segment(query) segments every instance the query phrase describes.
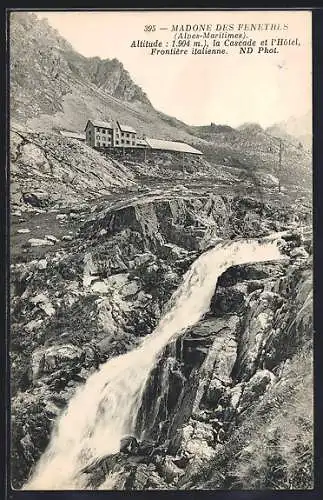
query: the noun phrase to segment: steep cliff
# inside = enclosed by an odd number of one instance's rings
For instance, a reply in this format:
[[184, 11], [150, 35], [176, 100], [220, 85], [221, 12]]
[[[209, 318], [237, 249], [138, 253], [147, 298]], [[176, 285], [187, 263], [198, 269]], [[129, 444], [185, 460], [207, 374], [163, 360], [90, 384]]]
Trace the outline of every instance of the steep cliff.
[[[138, 101], [150, 107], [150, 103], [146, 95], [132, 80], [129, 74], [118, 60], [102, 60], [98, 58], [86, 58], [75, 52], [72, 46], [61, 37], [57, 31], [50, 27], [46, 20], [39, 20], [36, 15], [22, 12], [13, 12], [10, 17], [10, 50], [11, 108], [12, 118], [19, 118], [24, 120], [42, 113], [49, 114], [62, 109], [62, 101], [65, 95], [71, 93], [73, 88], [73, 84], [81, 80], [84, 86], [92, 84], [96, 87], [121, 100], [129, 102]], [[21, 44], [21, 40], [25, 41]]]
[[128, 72], [117, 59], [103, 60], [97, 57], [87, 58], [76, 52], [70, 44], [44, 20], [39, 20], [35, 14], [24, 12], [11, 12], [10, 17], [10, 95], [11, 121], [30, 127], [34, 130], [49, 131], [62, 129], [82, 132], [88, 119], [119, 120], [133, 126], [140, 134], [149, 133], [157, 137], [197, 141], [190, 134], [190, 127], [179, 121], [155, 110], [144, 91], [134, 83]]

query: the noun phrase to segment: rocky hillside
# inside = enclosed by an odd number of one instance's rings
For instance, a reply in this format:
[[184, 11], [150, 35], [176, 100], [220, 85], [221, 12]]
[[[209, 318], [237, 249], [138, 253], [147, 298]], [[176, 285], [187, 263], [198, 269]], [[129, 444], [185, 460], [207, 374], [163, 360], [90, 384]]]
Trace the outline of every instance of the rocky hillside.
[[[157, 326], [167, 302], [194, 260], [206, 249], [235, 239], [264, 237], [274, 232], [283, 232], [280, 244], [286, 260], [258, 265], [251, 264], [228, 269], [218, 280], [209, 312], [180, 339], [167, 345], [149, 379], [137, 420], [136, 436], [126, 438], [119, 453], [89, 464], [83, 472], [89, 488], [104, 489], [108, 473], [119, 476], [118, 489], [231, 489], [238, 488], [297, 489], [312, 488], [312, 335], [311, 240], [305, 229], [311, 224], [311, 155], [302, 147], [284, 139], [282, 170], [278, 173], [278, 141], [256, 124], [247, 124], [237, 130], [226, 126], [190, 127], [155, 110], [146, 96], [118, 61], [82, 57], [45, 22], [26, 12], [11, 13], [11, 331], [10, 340], [12, 415], [12, 485], [19, 489], [27, 480], [48, 443], [55, 423], [77, 390], [106, 360], [135, 348]], [[180, 158], [166, 152], [148, 155], [118, 152], [100, 153], [77, 141], [60, 136], [57, 129], [81, 131], [88, 118], [119, 119], [135, 127], [140, 134], [187, 142], [204, 151], [204, 158]], [[281, 177], [282, 188], [279, 192], [277, 175]]]
[[182, 189], [194, 187], [197, 191], [202, 188], [214, 192], [225, 192], [244, 195], [251, 190], [258, 198], [264, 199], [277, 198], [284, 204], [289, 198], [302, 204], [300, 193], [291, 189], [278, 193], [276, 177], [261, 169], [252, 172], [247, 169], [224, 165], [215, 165], [202, 157], [186, 157], [184, 163], [182, 158], [171, 153], [161, 152], [145, 155], [142, 150], [135, 153], [118, 151], [102, 154], [74, 139], [64, 137], [59, 134], [44, 132], [35, 132], [20, 126], [13, 126], [11, 133], [11, 206], [13, 213], [17, 210], [35, 209], [71, 207], [75, 210], [78, 205], [95, 203], [104, 198], [105, 200], [129, 196], [130, 192], [136, 193], [159, 189], [166, 185], [169, 190], [170, 185]]
[[[270, 167], [248, 168], [253, 163], [247, 158], [244, 165], [234, 166], [234, 153], [229, 161], [228, 146], [225, 153], [219, 148], [217, 154], [223, 154], [219, 164], [204, 157], [186, 157], [183, 162], [182, 158], [168, 152], [150, 153], [145, 156], [143, 151], [132, 153], [119, 151], [102, 154], [76, 140], [63, 137], [59, 134], [51, 132], [36, 132], [21, 126], [12, 126], [10, 155], [11, 163], [11, 210], [37, 209], [70, 207], [86, 203], [94, 203], [102, 199], [114, 199], [132, 192], [136, 193], [172, 187], [182, 189], [194, 187], [198, 191], [202, 188], [214, 193], [225, 193], [243, 196], [250, 193], [263, 200], [275, 200], [279, 203], [296, 203], [310, 207], [310, 175], [306, 167], [296, 169], [292, 180], [284, 173], [281, 192], [278, 192], [278, 180], [276, 172], [271, 173]], [[266, 157], [268, 166], [271, 161]], [[300, 177], [302, 171], [305, 177]]]
[[[46, 20], [40, 20], [32, 13], [15, 12], [11, 14], [10, 35], [12, 102], [12, 114], [19, 116], [23, 113], [29, 117], [38, 116], [40, 112], [47, 113], [61, 109], [63, 97], [72, 90], [68, 83], [74, 80], [81, 80], [86, 84], [92, 84], [96, 87], [123, 101], [130, 102], [137, 101], [150, 106], [150, 101], [146, 95], [132, 80], [129, 74], [118, 60], [102, 60], [98, 58], [86, 58], [74, 51], [73, 47], [60, 36], [57, 31], [50, 27]], [[23, 38], [24, 44], [19, 44]], [[37, 83], [36, 90], [33, 84]]]
[[[11, 118], [12, 124], [23, 126], [42, 133], [50, 133], [63, 129], [78, 132], [82, 132], [88, 119], [119, 120], [133, 126], [139, 134], [172, 140], [180, 140], [195, 146], [204, 152], [206, 160], [213, 165], [241, 168], [250, 172], [259, 171], [276, 175], [278, 159], [278, 140], [258, 126], [248, 126], [236, 129], [226, 126], [217, 125], [201, 127], [191, 127], [176, 119], [154, 109], [146, 95], [133, 81], [120, 62], [116, 60], [101, 60], [97, 58], [87, 58], [78, 53], [44, 20], [39, 20], [35, 15], [23, 12], [13, 12], [11, 16], [10, 60], [11, 90]], [[282, 177], [283, 184], [311, 191], [311, 155], [301, 144], [284, 137], [284, 147]]]
[[282, 166], [279, 170], [279, 140], [258, 124], [245, 124], [236, 129], [226, 126], [214, 125], [199, 127], [195, 127], [196, 133], [210, 144], [202, 146], [203, 151], [207, 154], [209, 161], [238, 167], [246, 170], [268, 172], [281, 177], [283, 184], [287, 185], [296, 184], [300, 188], [311, 190], [311, 154], [299, 143], [285, 137], [283, 141]]
[[106, 158], [94, 150], [76, 140], [67, 139], [58, 135], [35, 134], [16, 129], [11, 132], [11, 205], [13, 209], [24, 203], [40, 208], [49, 207], [56, 203], [66, 205], [89, 201], [117, 190], [136, 188], [136, 183], [132, 172], [116, 160]]
[[[11, 100], [11, 120], [39, 130], [65, 129], [82, 132], [88, 119], [118, 119], [135, 127], [141, 134], [149, 132], [157, 137], [174, 138], [182, 139], [188, 136], [189, 128], [179, 121], [156, 111], [151, 105], [147, 96], [132, 80], [129, 74], [118, 60], [102, 60], [96, 57], [87, 58], [76, 52], [68, 42], [61, 37], [57, 31], [50, 27], [46, 20], [39, 20], [34, 14], [23, 12], [13, 12], [10, 18], [10, 56]], [[23, 38], [24, 44], [20, 44]]]
[[[182, 194], [164, 191], [158, 195], [98, 205], [88, 217], [83, 213], [77, 232], [72, 225], [80, 214], [55, 214], [69, 237], [62, 247], [57, 234], [47, 235], [47, 252], [36, 256], [30, 243], [24, 257], [11, 265], [11, 294], [12, 462], [13, 486], [20, 489], [47, 445], [53, 424], [79, 386], [107, 359], [134, 348], [143, 337], [152, 332], [162, 314], [166, 302], [195, 258], [206, 248], [224, 239], [265, 235], [275, 231], [291, 229], [308, 224], [311, 216], [298, 210], [261, 202], [256, 199], [189, 191]], [[169, 380], [159, 401], [164, 401], [170, 419], [165, 419], [165, 406], [161, 406], [158, 418], [151, 422], [144, 400], [138, 424], [146, 429], [146, 438], [143, 444], [134, 439], [120, 453], [90, 467], [87, 472], [90, 487], [103, 487], [107, 471], [122, 471], [122, 482], [117, 487], [129, 489], [186, 489], [198, 484], [232, 485], [239, 481], [246, 485], [255, 475], [250, 469], [237, 469], [243, 462], [235, 462], [230, 447], [246, 454], [248, 443], [258, 448], [259, 436], [271, 432], [262, 418], [277, 396], [276, 412], [287, 412], [286, 419], [293, 419], [295, 433], [306, 427], [302, 445], [294, 442], [286, 449], [286, 436], [278, 436], [277, 453], [292, 453], [292, 461], [285, 466], [292, 470], [287, 479], [274, 479], [281, 488], [291, 476], [295, 488], [297, 471], [303, 470], [300, 486], [307, 488], [311, 483], [311, 421], [309, 413], [295, 415], [294, 390], [280, 392], [285, 383], [292, 387], [298, 375], [293, 370], [311, 339], [310, 320], [310, 245], [296, 232], [285, 245], [292, 263], [242, 266], [223, 275], [216, 289], [209, 315], [185, 335], [181, 344], [169, 344], [152, 376], [151, 383], [168, 368]], [[310, 382], [304, 398], [308, 409], [311, 404]], [[261, 471], [258, 479], [267, 487], [269, 483]], [[223, 457], [220, 467], [214, 468], [213, 463]], [[309, 364], [312, 352], [308, 349], [306, 359]], [[212, 476], [214, 469], [222, 476]], [[311, 378], [306, 364], [304, 371]], [[228, 476], [234, 470], [234, 479]]]

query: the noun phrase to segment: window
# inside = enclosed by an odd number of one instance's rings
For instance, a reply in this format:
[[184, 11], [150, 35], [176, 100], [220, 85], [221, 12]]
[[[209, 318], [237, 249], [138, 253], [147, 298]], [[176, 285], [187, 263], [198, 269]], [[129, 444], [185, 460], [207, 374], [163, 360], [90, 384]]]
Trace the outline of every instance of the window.
[[128, 144], [129, 146], [130, 142], [129, 139], [128, 141], [127, 139], [126, 144]]
[[135, 147], [135, 141], [134, 141], [132, 143]]
[[107, 133], [106, 132], [106, 130], [105, 129], [101, 129], [103, 134]]
[[124, 137], [124, 132], [123, 133], [122, 131], [121, 136]]
[[116, 145], [119, 145], [119, 141], [117, 139], [116, 141]]
[[129, 133], [128, 134], [127, 132], [126, 137], [129, 138]]
[[124, 144], [124, 140], [122, 138], [121, 143], [122, 144]]

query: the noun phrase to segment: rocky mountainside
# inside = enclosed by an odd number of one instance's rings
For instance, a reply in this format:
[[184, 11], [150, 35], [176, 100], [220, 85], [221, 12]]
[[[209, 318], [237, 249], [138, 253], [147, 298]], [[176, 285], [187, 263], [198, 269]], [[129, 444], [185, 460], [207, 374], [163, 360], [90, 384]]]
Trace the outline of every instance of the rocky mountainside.
[[[255, 170], [276, 175], [279, 145], [277, 139], [258, 126], [248, 126], [236, 129], [227, 126], [215, 125], [200, 127], [191, 127], [176, 119], [154, 109], [145, 93], [135, 84], [120, 62], [116, 60], [101, 60], [97, 57], [87, 58], [78, 53], [44, 20], [39, 20], [35, 15], [23, 12], [13, 12], [11, 16], [10, 40], [11, 112], [11, 123], [23, 126], [42, 133], [52, 133], [61, 129], [79, 132], [83, 130], [88, 119], [117, 120], [127, 123], [135, 128], [140, 136], [145, 135], [172, 140], [180, 140], [195, 146], [204, 152], [206, 160], [217, 166], [235, 167], [254, 172]], [[283, 183], [311, 192], [311, 154], [300, 143], [285, 137], [282, 174]]]
[[[11, 14], [10, 35], [12, 100], [11, 102], [13, 115], [23, 113], [29, 117], [35, 116], [42, 112], [52, 111], [54, 106], [56, 110], [60, 109], [62, 98], [72, 90], [68, 82], [80, 79], [86, 84], [93, 84], [98, 88], [123, 101], [131, 102], [137, 101], [150, 106], [150, 101], [146, 95], [132, 80], [129, 74], [118, 60], [102, 60], [96, 57], [92, 58], [86, 58], [75, 52], [71, 45], [67, 42], [44, 20], [40, 20], [32, 13], [15, 12]], [[34, 85], [37, 82], [36, 94]], [[19, 43], [23, 38], [24, 44]], [[36, 97], [43, 97], [36, 101]], [[37, 103], [39, 107], [32, 107]]]
[[[198, 484], [219, 487], [239, 481], [248, 486], [255, 474], [247, 468], [248, 461], [238, 463], [230, 452], [231, 448], [247, 457], [249, 443], [256, 447], [260, 436], [278, 440], [277, 451], [286, 465], [286, 476], [274, 479], [282, 489], [288, 481], [306, 488], [311, 484], [311, 420], [309, 410], [311, 398], [310, 348], [310, 246], [296, 228], [310, 223], [309, 214], [297, 210], [257, 201], [251, 198], [197, 193], [192, 190], [181, 194], [172, 191], [121, 202], [98, 204], [89, 216], [78, 213], [55, 214], [67, 235], [78, 218], [78, 228], [62, 248], [56, 234], [48, 235], [46, 253], [34, 255], [31, 248], [11, 265], [12, 287], [11, 315], [12, 419], [12, 466], [14, 487], [20, 488], [47, 445], [55, 419], [60, 415], [77, 388], [107, 359], [132, 349], [154, 329], [171, 294], [181, 281], [181, 277], [201, 251], [217, 242], [238, 237], [263, 236], [274, 231], [291, 229], [296, 234], [285, 241], [292, 264], [284, 263], [243, 266], [222, 276], [214, 295], [210, 313], [178, 342], [169, 344], [151, 376], [151, 383], [161, 377], [168, 382], [157, 386], [166, 393], [150, 401], [163, 401], [153, 421], [144, 399], [137, 426], [147, 429], [142, 444], [133, 438], [121, 452], [89, 467], [86, 473], [91, 487], [103, 487], [107, 471], [122, 472], [120, 488], [185, 489]], [[308, 390], [305, 395], [306, 413], [295, 414], [296, 380], [303, 375], [295, 372], [294, 365], [300, 366], [300, 359], [304, 359], [304, 372], [309, 379]], [[271, 426], [262, 420], [269, 406], [274, 413], [273, 420], [281, 413], [286, 422], [293, 420], [293, 435], [271, 437]], [[302, 429], [307, 429], [297, 447], [294, 435]], [[261, 471], [258, 479], [265, 488], [270, 484]], [[292, 453], [292, 466], [286, 462], [286, 453]], [[268, 458], [261, 455], [261, 461], [254, 460], [254, 468]], [[221, 467], [212, 465], [222, 457]], [[300, 469], [303, 475], [297, 479]]]
[[300, 187], [307, 189], [311, 186], [311, 154], [299, 142], [291, 141], [285, 137], [283, 143], [282, 166], [279, 170], [279, 139], [275, 137], [266, 131], [258, 124], [253, 124], [247, 123], [236, 129], [226, 126], [214, 125], [199, 127], [195, 127], [196, 133], [210, 144], [204, 147], [204, 151], [208, 156], [208, 160], [223, 164], [235, 166], [247, 170], [268, 172], [281, 177], [283, 184], [296, 184]]
[[[88, 119], [118, 119], [135, 127], [140, 134], [150, 132], [159, 137], [183, 139], [188, 136], [189, 127], [177, 120], [162, 114], [154, 109], [145, 93], [132, 80], [129, 74], [118, 60], [102, 60], [97, 57], [87, 58], [78, 53], [44, 20], [39, 20], [34, 14], [23, 12], [13, 12], [10, 18], [10, 86], [11, 120], [29, 126], [34, 129], [51, 131], [57, 129], [64, 129], [82, 132]], [[20, 44], [23, 38], [25, 44]]]
[[12, 129], [10, 154], [11, 158], [11, 203], [12, 209], [17, 208], [29, 200], [34, 207], [43, 208], [54, 204], [73, 205], [103, 196], [115, 191], [129, 190], [137, 188], [133, 173], [129, 169], [116, 160], [106, 158], [94, 150], [76, 140], [71, 140], [57, 135], [37, 134], [18, 129]]
[[[118, 478], [116, 489], [230, 489], [241, 488], [306, 489], [312, 487], [312, 355], [311, 216], [311, 155], [304, 147], [284, 139], [282, 170], [277, 172], [279, 141], [255, 123], [237, 129], [219, 125], [192, 128], [155, 110], [146, 96], [118, 61], [82, 57], [45, 22], [28, 13], [15, 12], [11, 14], [11, 293], [11, 324], [10, 345], [12, 414], [12, 487], [20, 489], [35, 468], [50, 439], [57, 418], [62, 415], [73, 395], [104, 362], [137, 347], [156, 327], [173, 292], [177, 289], [189, 267], [205, 250], [245, 238], [262, 238], [277, 232], [285, 259], [264, 264], [249, 264], [232, 267], [219, 277], [209, 310], [199, 322], [162, 350], [144, 391], [134, 436], [125, 437], [119, 452], [87, 465], [83, 472], [88, 488], [106, 489], [109, 473]], [[205, 152], [203, 158], [179, 158], [166, 152], [147, 155], [118, 152], [103, 154], [78, 141], [58, 135], [58, 129], [81, 131], [88, 118], [117, 118], [135, 127], [139, 134], [189, 142]], [[279, 192], [277, 175], [281, 178], [282, 188]]]
[[35, 132], [22, 126], [12, 126], [11, 135], [10, 163], [11, 185], [11, 207], [13, 212], [20, 209], [28, 211], [68, 207], [76, 209], [78, 205], [93, 204], [103, 199], [122, 199], [132, 193], [146, 192], [152, 189], [160, 189], [164, 186], [184, 189], [194, 187], [198, 191], [202, 188], [214, 193], [245, 194], [252, 191], [258, 199], [275, 199], [283, 204], [290, 200], [293, 204], [296, 199], [301, 206], [307, 197], [305, 205], [309, 206], [308, 190], [300, 190], [298, 186], [283, 187], [280, 194], [277, 189], [277, 177], [262, 169], [252, 171], [223, 164], [219, 165], [202, 158], [193, 156], [183, 159], [170, 153], [162, 152], [145, 155], [143, 151], [133, 152], [116, 151], [102, 154], [74, 139], [67, 138], [60, 135], [47, 132]]

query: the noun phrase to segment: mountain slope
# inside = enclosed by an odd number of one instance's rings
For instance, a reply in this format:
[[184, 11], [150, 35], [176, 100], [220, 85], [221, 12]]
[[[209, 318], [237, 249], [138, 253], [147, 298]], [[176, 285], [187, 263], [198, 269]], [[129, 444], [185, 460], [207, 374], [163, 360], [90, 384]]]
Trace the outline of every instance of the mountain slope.
[[[149, 99], [139, 86], [134, 84], [129, 74], [118, 60], [102, 60], [98, 58], [86, 58], [74, 51], [73, 47], [60, 36], [57, 31], [50, 27], [46, 20], [39, 20], [36, 15], [20, 12], [11, 13], [10, 35], [11, 39], [10, 49], [11, 53], [11, 61], [12, 109], [13, 113], [19, 113], [19, 102], [22, 97], [29, 97], [31, 104], [35, 104], [35, 96], [32, 92], [36, 89], [43, 98], [38, 104], [38, 108], [31, 106], [22, 112], [30, 117], [37, 115], [37, 111], [51, 111], [51, 106], [55, 106], [60, 109], [62, 97], [71, 91], [70, 79], [80, 79], [88, 83], [92, 83], [97, 87], [105, 90], [112, 95], [128, 102], [138, 101], [151, 107]], [[48, 93], [48, 86], [53, 91], [53, 96]], [[57, 97], [57, 102], [52, 102], [51, 97]], [[19, 43], [23, 38], [24, 44]]]
[[11, 134], [11, 207], [19, 206], [21, 199], [25, 194], [32, 193], [35, 205], [46, 206], [56, 202], [73, 205], [118, 191], [136, 186], [132, 172], [116, 160], [106, 158], [91, 148], [75, 140], [49, 134], [37, 134], [15, 130]]
[[[19, 122], [38, 130], [50, 130], [61, 128], [82, 131], [88, 119], [120, 119], [135, 127], [142, 134], [148, 131], [159, 137], [185, 139], [191, 128], [181, 122], [155, 110], [144, 92], [132, 80], [129, 74], [117, 59], [103, 60], [97, 57], [87, 58], [78, 53], [44, 20], [40, 20], [33, 14], [21, 12], [11, 13], [10, 36], [11, 118], [13, 122]], [[23, 38], [24, 44], [20, 44]]]
[[199, 127], [195, 127], [195, 132], [202, 138], [209, 143], [209, 146], [204, 148], [210, 159], [213, 159], [215, 162], [246, 169], [253, 172], [260, 170], [273, 173], [280, 176], [283, 183], [288, 185], [295, 183], [299, 187], [310, 188], [311, 182], [311, 156], [309, 152], [287, 140], [283, 140], [282, 166], [279, 169], [279, 140], [268, 133], [258, 124], [249, 123], [243, 125], [236, 129], [226, 126], [215, 125]]
[[[145, 93], [132, 81], [130, 76], [121, 63], [115, 59], [103, 60], [97, 57], [87, 58], [78, 53], [44, 20], [40, 20], [33, 14], [22, 12], [11, 13], [10, 58], [11, 84], [11, 124], [27, 127], [39, 133], [52, 133], [62, 129], [78, 132], [83, 131], [88, 119], [117, 120], [127, 123], [136, 129], [139, 136], [146, 135], [163, 139], [183, 141], [196, 147], [204, 152], [206, 160], [217, 168], [221, 165], [239, 168], [253, 174], [258, 171], [277, 175], [279, 141], [256, 124], [248, 124], [238, 129], [214, 124], [202, 127], [191, 127], [173, 117], [168, 116], [154, 109]], [[290, 140], [284, 140], [284, 150], [281, 177], [283, 183], [311, 190], [311, 154]]]

